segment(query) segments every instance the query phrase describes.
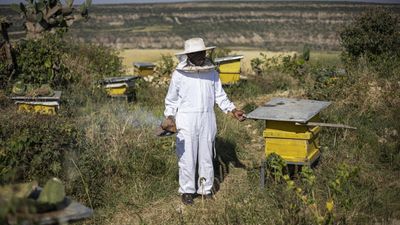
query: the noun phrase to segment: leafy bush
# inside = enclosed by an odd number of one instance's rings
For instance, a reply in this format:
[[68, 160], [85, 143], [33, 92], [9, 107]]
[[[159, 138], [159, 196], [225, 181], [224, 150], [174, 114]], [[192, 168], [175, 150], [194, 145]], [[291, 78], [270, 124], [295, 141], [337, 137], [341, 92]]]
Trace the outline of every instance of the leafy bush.
[[284, 73], [289, 74], [296, 78], [302, 79], [306, 72], [307, 60], [304, 59], [305, 56], [309, 60], [309, 50], [306, 49], [302, 56], [298, 57], [295, 53], [292, 57], [292, 55], [283, 55], [268, 57], [268, 55], [260, 52], [260, 57], [251, 59], [252, 70], [257, 74], [274, 72], [278, 71]]
[[366, 61], [366, 66], [376, 69], [376, 71], [380, 71], [379, 75], [386, 76], [392, 74], [394, 68], [398, 68], [398, 64], [400, 57], [400, 21], [398, 16], [387, 9], [382, 9], [378, 8], [366, 12], [357, 17], [340, 32], [340, 42], [344, 50], [342, 55], [344, 60], [353, 63], [363, 57]]
[[5, 87], [9, 77], [8, 69], [7, 68], [7, 64], [4, 62], [6, 61], [0, 60], [0, 88], [4, 88]]
[[232, 51], [231, 49], [225, 48], [215, 48], [214, 50], [210, 51], [208, 57], [213, 61], [217, 58], [224, 57], [228, 56]]
[[68, 55], [68, 59], [65, 59], [64, 62], [70, 70], [75, 72], [81, 75], [84, 83], [86, 79], [91, 81], [101, 79], [105, 77], [113, 77], [122, 75], [122, 63], [117, 51], [112, 48], [100, 45], [88, 44], [74, 44], [69, 47]]
[[262, 68], [261, 67], [264, 62], [263, 60], [257, 57], [258, 58], [254, 58], [250, 60], [252, 61], [250, 62], [252, 70], [254, 71], [255, 75], [261, 75], [262, 71]]
[[156, 68], [155, 69], [157, 74], [161, 76], [166, 76], [164, 75], [170, 76], [174, 70], [176, 66], [176, 64], [172, 55], [168, 54], [164, 55], [165, 54], [161, 54], [161, 58], [157, 64]]
[[340, 96], [342, 93], [338, 91], [354, 82], [354, 76], [351, 80], [346, 72], [346, 71], [335, 66], [320, 67], [318, 66], [312, 66], [307, 73], [308, 79], [305, 80], [304, 85], [305, 90], [307, 97], [312, 99], [327, 100], [334, 100], [341, 97]]
[[0, 157], [0, 171], [1, 183], [13, 181], [15, 182], [35, 179], [40, 181], [55, 176], [59, 176], [63, 175], [63, 166], [65, 153], [79, 149], [76, 141], [81, 133], [76, 129], [72, 123], [65, 119], [56, 117], [22, 114], [11, 114], [4, 112], [0, 116], [1, 123], [1, 127], [0, 137], [2, 141], [0, 144], [2, 151]]
[[118, 76], [122, 74], [122, 63], [116, 51], [104, 46], [97, 46], [89, 44], [78, 44], [69, 39], [64, 38], [64, 32], [58, 32], [54, 34], [46, 34], [43, 38], [34, 40], [23, 40], [16, 45], [17, 71], [18, 74], [15, 79], [23, 80], [25, 83], [36, 84], [49, 84], [55, 87], [59, 87], [64, 88], [73, 83], [81, 82], [86, 86], [91, 85], [97, 80], [106, 77]]
[[46, 34], [43, 38], [34, 40], [23, 40], [16, 46], [17, 72], [19, 73], [18, 78], [26, 83], [37, 84], [50, 84], [54, 86], [64, 85], [73, 82], [76, 78], [71, 74], [69, 70], [62, 62], [62, 58], [64, 57], [64, 53], [68, 50], [66, 43], [62, 38], [63, 34], [61, 31], [55, 34]]

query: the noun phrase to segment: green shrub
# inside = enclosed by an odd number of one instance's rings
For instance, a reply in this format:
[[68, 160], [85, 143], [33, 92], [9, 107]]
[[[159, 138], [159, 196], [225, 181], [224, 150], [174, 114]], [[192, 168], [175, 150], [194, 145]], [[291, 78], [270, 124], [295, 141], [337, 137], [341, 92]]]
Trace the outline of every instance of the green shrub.
[[21, 40], [16, 47], [16, 53], [18, 79], [22, 80], [26, 83], [37, 84], [50, 84], [53, 86], [61, 86], [73, 82], [76, 77], [71, 74], [68, 68], [62, 63], [62, 59], [65, 53], [68, 49], [66, 42], [62, 40], [63, 32], [59, 32], [54, 34], [46, 34], [43, 38], [34, 40]]
[[350, 79], [348, 75], [344, 70], [334, 66], [321, 67], [317, 66], [311, 66], [307, 74], [309, 79], [305, 80], [304, 86], [307, 97], [312, 99], [327, 100], [334, 100], [341, 97], [339, 96], [343, 94], [339, 91], [346, 86], [351, 85], [354, 81], [354, 77]]
[[71, 84], [81, 82], [85, 86], [90, 86], [96, 81], [105, 77], [120, 76], [122, 73], [122, 63], [117, 51], [107, 47], [88, 44], [78, 44], [69, 39], [64, 38], [64, 32], [60, 32], [53, 34], [46, 34], [43, 38], [34, 40], [22, 40], [16, 45], [17, 71], [18, 75], [14, 79], [22, 80], [26, 83], [35, 84], [49, 84], [55, 87], [64, 88]]
[[263, 60], [257, 57], [258, 58], [254, 58], [250, 60], [252, 61], [250, 62], [252, 70], [254, 71], [255, 75], [261, 75], [262, 71], [262, 68], [261, 67], [264, 62]]
[[122, 75], [122, 62], [118, 54], [118, 51], [112, 48], [100, 45], [88, 44], [72, 44], [68, 52], [71, 61], [69, 67], [71, 70], [78, 64], [81, 68], [75, 68], [74, 72], [75, 71], [83, 76], [83, 79], [95, 80], [104, 78], [105, 77], [113, 77]]
[[18, 182], [30, 180], [34, 179], [40, 181], [55, 176], [62, 177], [63, 173], [63, 166], [65, 154], [70, 151], [76, 151], [79, 147], [76, 141], [81, 134], [69, 120], [57, 117], [25, 114], [19, 114], [3, 112], [0, 117], [1, 123], [1, 128], [0, 137], [2, 141], [0, 144], [2, 151], [0, 157], [0, 171], [1, 183]]
[[354, 65], [358, 60], [363, 59], [366, 61], [365, 65], [376, 70], [382, 76], [388, 76], [393, 75], [394, 69], [399, 67], [400, 51], [400, 23], [399, 16], [387, 9], [378, 8], [366, 12], [357, 17], [340, 32], [340, 43], [344, 50], [342, 54], [343, 59], [348, 63]]
[[161, 58], [157, 64], [156, 69], [155, 69], [158, 75], [161, 76], [170, 76], [174, 70], [176, 66], [176, 64], [172, 55], [168, 54], [164, 55], [165, 54], [161, 54]]
[[305, 75], [307, 71], [308, 61], [304, 57], [308, 59], [310, 54], [309, 49], [305, 47], [304, 51], [302, 56], [298, 57], [295, 53], [292, 57], [292, 55], [282, 55], [270, 57], [266, 54], [260, 52], [260, 57], [251, 59], [251, 63], [253, 70], [256, 74], [262, 74], [266, 75], [272, 72], [279, 72], [288, 74], [298, 79], [304, 79], [304, 75]]
[[214, 50], [210, 51], [209, 55], [207, 56], [213, 61], [217, 58], [225, 57], [232, 53], [232, 50], [227, 48], [215, 48]]
[[7, 68], [7, 64], [4, 62], [6, 61], [0, 60], [0, 88], [5, 88], [7, 82], [9, 77], [9, 72]]

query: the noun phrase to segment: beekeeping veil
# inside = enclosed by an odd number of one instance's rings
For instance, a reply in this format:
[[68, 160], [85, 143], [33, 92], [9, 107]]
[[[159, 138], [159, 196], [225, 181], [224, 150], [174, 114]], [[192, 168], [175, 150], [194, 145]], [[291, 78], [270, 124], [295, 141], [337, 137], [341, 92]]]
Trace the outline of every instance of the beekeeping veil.
[[200, 72], [209, 71], [215, 69], [215, 65], [214, 64], [211, 60], [207, 58], [202, 66], [197, 66], [191, 63], [188, 59], [188, 58], [187, 54], [197, 52], [209, 50], [213, 50], [216, 46], [206, 47], [202, 38], [193, 38], [185, 41], [184, 51], [174, 54], [178, 57], [179, 63], [176, 69], [179, 70], [186, 72]]

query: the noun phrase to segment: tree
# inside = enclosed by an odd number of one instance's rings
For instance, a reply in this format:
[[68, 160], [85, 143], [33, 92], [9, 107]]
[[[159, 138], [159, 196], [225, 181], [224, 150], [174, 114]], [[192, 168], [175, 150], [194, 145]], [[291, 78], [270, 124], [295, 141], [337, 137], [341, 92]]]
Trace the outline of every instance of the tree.
[[340, 33], [340, 42], [345, 52], [345, 54], [353, 59], [356, 59], [363, 56], [368, 58], [369, 60], [373, 60], [377, 57], [386, 55], [390, 55], [398, 57], [400, 56], [400, 34], [399, 17], [388, 10], [379, 8], [364, 13], [354, 19], [353, 22], [346, 26]]
[[62, 4], [60, 0], [26, 0], [26, 4], [20, 3], [19, 5], [15, 4], [11, 6], [14, 10], [21, 14], [25, 20], [24, 25], [26, 29], [28, 38], [36, 38], [41, 37], [43, 33], [47, 31], [51, 32], [59, 28], [67, 28], [73, 24], [76, 21], [88, 18], [88, 8], [91, 4], [91, 0], [86, 0], [81, 6], [79, 10], [75, 8], [73, 4], [74, 0], [67, 0], [65, 5]]

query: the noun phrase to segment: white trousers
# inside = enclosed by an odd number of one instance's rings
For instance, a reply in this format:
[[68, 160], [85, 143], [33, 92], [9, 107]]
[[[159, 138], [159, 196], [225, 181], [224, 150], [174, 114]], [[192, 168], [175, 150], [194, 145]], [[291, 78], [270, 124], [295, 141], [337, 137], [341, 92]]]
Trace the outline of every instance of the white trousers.
[[[176, 125], [178, 130], [176, 144], [177, 155], [179, 159], [178, 165], [179, 167], [179, 185], [180, 183], [179, 193], [190, 193], [207, 194], [211, 193], [211, 189], [213, 184], [214, 175], [213, 164], [213, 157], [214, 143], [216, 132], [216, 121], [214, 112], [188, 113], [181, 113], [178, 111], [176, 118]], [[196, 165], [198, 159], [198, 175], [199, 178], [196, 182]], [[198, 189], [196, 191], [196, 183], [197, 182]]]

